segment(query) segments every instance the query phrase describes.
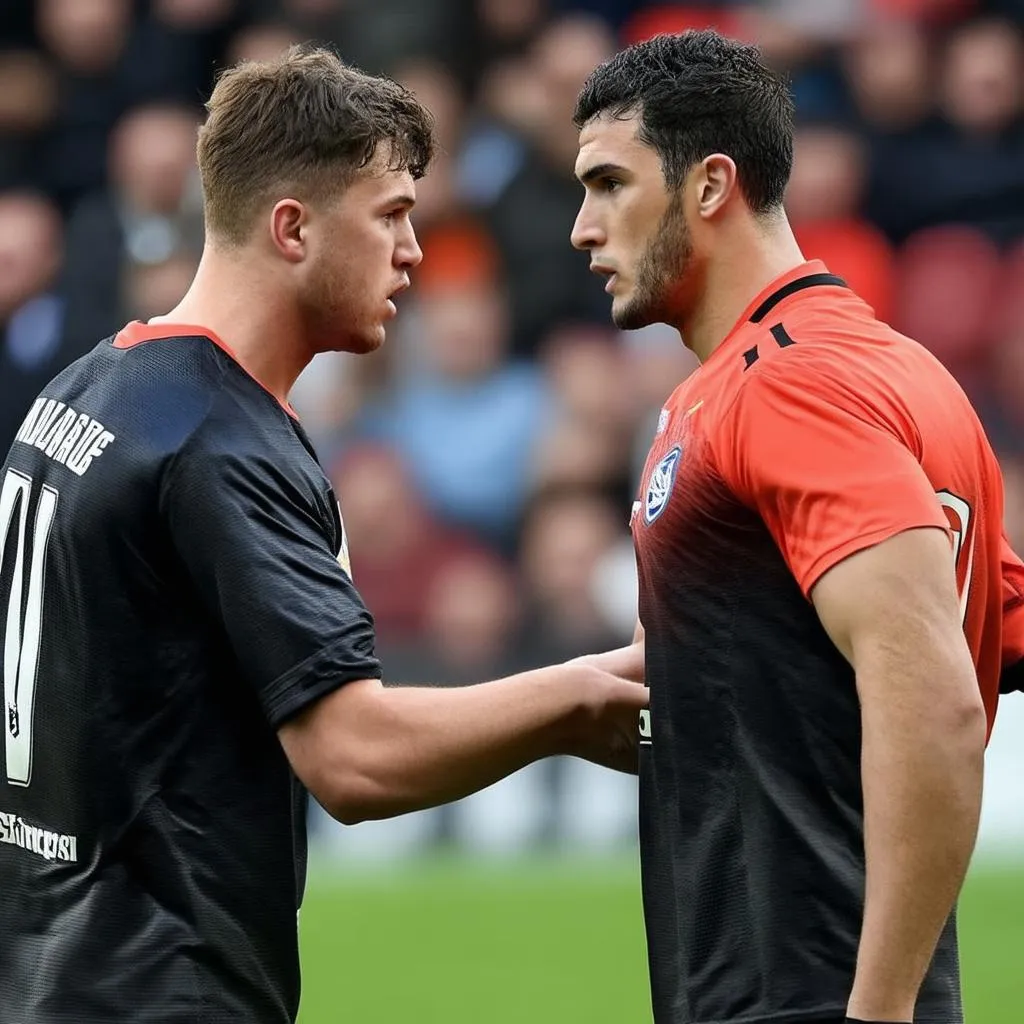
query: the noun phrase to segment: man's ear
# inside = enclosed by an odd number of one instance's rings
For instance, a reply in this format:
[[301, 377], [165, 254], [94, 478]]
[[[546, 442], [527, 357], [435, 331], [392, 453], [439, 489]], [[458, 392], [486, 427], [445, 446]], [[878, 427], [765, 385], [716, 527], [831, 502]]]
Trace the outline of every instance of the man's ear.
[[289, 262], [300, 262], [306, 255], [305, 229], [307, 222], [307, 211], [305, 205], [296, 199], [287, 198], [277, 201], [270, 215], [270, 223], [271, 239], [276, 250]]
[[697, 166], [694, 173], [694, 183], [697, 193], [697, 213], [702, 218], [709, 219], [717, 215], [735, 194], [738, 188], [738, 181], [736, 165], [732, 158], [724, 154], [716, 153], [706, 157]]

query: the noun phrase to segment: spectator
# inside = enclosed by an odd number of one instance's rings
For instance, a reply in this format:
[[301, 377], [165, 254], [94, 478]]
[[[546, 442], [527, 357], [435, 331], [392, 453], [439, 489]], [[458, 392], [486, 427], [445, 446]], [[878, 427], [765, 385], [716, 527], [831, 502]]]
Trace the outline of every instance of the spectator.
[[425, 251], [424, 265], [417, 278], [417, 349], [409, 354], [412, 365], [397, 383], [393, 396], [368, 413], [364, 428], [394, 445], [405, 461], [433, 513], [474, 533], [484, 540], [507, 549], [526, 495], [530, 457], [546, 427], [550, 399], [539, 369], [524, 362], [509, 362], [508, 308], [496, 261], [485, 236], [472, 228], [435, 237], [434, 249]]
[[69, 345], [66, 329], [66, 303], [57, 286], [62, 259], [62, 229], [58, 211], [47, 199], [32, 193], [9, 192], [0, 195], [0, 447], [8, 449], [32, 401], [49, 379], [80, 353]]
[[201, 210], [195, 197], [195, 142], [198, 119], [192, 108], [160, 103], [135, 107], [120, 119], [111, 134], [108, 150], [109, 186], [94, 191], [76, 204], [68, 230], [68, 287], [76, 298], [79, 330], [99, 338], [112, 333], [134, 315], [123, 282], [136, 279], [135, 268], [168, 263], [176, 267], [201, 250], [202, 232]]

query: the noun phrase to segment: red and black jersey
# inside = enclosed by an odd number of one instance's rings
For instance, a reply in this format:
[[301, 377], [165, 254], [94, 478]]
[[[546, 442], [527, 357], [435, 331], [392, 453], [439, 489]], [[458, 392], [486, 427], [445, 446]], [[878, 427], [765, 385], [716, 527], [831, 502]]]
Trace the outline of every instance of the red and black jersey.
[[3, 733], [0, 761], [0, 1001], [19, 1022], [291, 1022], [299, 1003], [297, 913], [305, 884], [305, 800], [277, 738], [279, 725], [347, 681], [379, 676], [371, 618], [343, 567], [344, 531], [336, 498], [297, 419], [241, 368], [224, 345], [201, 327], [132, 325], [70, 366], [44, 389], [21, 426], [0, 475], [0, 603], [5, 617]]
[[[808, 598], [816, 581], [843, 558], [907, 529], [932, 526], [948, 533], [954, 550], [966, 632], [991, 726], [1003, 662], [1004, 575], [1003, 496], [1000, 469], [975, 412], [955, 380], [927, 350], [875, 320], [868, 306], [817, 262], [800, 266], [769, 285], [702, 367], [680, 386], [663, 410], [633, 515], [651, 700], [649, 737], [641, 746], [641, 822], [644, 895], [656, 1020], [661, 1024], [785, 1022], [843, 1016], [853, 977], [863, 906], [864, 866], [859, 707], [853, 671], [828, 638]], [[962, 1019], [954, 924], [950, 920], [922, 990], [918, 1020], [954, 1024]]]

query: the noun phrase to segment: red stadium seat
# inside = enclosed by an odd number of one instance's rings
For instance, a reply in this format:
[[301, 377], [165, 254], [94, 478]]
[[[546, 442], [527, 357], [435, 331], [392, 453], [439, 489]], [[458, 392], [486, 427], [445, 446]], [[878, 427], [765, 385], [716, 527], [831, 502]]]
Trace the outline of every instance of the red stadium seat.
[[734, 11], [712, 6], [670, 4], [655, 5], [641, 9], [628, 19], [622, 30], [623, 45], [627, 46], [664, 33], [677, 33], [692, 29], [714, 28], [724, 35], [738, 38], [743, 36], [741, 19]]
[[871, 0], [871, 7], [883, 16], [912, 19], [919, 22], [936, 23], [943, 23], [962, 18], [966, 16], [978, 6], [976, 0]]
[[904, 245], [897, 257], [897, 286], [895, 327], [928, 347], [954, 372], [983, 362], [992, 338], [993, 309], [1002, 270], [1000, 256], [995, 246], [980, 233], [968, 227], [954, 225], [927, 229], [914, 234]]
[[821, 259], [831, 272], [841, 276], [859, 296], [871, 306], [878, 319], [891, 324], [894, 316], [894, 279], [895, 255], [889, 242], [881, 232], [865, 221], [852, 218], [834, 221], [818, 221], [794, 225], [795, 234], [802, 251], [808, 259]]

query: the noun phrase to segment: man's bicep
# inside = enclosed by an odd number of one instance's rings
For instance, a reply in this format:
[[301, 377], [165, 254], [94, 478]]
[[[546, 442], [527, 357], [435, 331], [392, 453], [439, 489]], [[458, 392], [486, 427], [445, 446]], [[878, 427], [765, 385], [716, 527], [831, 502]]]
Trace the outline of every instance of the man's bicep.
[[223, 636], [245, 678], [255, 687], [270, 721], [277, 726], [310, 701], [347, 681], [381, 675], [375, 654], [372, 619], [333, 551], [316, 507], [255, 461], [231, 456], [194, 457], [165, 487], [164, 506], [172, 541], [191, 580], [199, 602]]
[[805, 368], [793, 367], [787, 377], [762, 375], [745, 383], [726, 422], [715, 456], [727, 484], [761, 516], [805, 595], [825, 572], [850, 556], [910, 528], [932, 526], [947, 530], [948, 524], [932, 486], [918, 461], [902, 440], [849, 402], [832, 381], [821, 382], [816, 392], [814, 375]]
[[963, 674], [946, 672], [950, 659], [962, 667], [971, 660], [961, 624], [952, 553], [947, 534], [938, 528], [909, 529], [852, 555], [826, 571], [811, 589], [811, 601], [827, 634], [856, 671], [862, 702], [900, 700], [899, 684], [892, 680], [925, 679], [931, 699], [940, 700], [945, 687], [963, 688]]

